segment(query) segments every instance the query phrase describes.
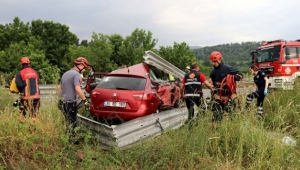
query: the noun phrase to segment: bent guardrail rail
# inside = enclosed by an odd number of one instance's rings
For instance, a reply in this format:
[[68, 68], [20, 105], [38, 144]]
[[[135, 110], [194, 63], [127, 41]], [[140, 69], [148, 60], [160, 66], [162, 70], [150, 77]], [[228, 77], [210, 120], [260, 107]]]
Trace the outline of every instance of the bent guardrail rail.
[[138, 118], [132, 120], [119, 125], [115, 125], [109, 126], [90, 119], [78, 114], [78, 123], [84, 125], [89, 128], [94, 132], [97, 139], [100, 144], [101, 148], [107, 150], [113, 147], [124, 148], [131, 146], [144, 140], [153, 138], [159, 135], [172, 129], [176, 129], [182, 126], [185, 122], [188, 116], [187, 107], [182, 108], [174, 109], [161, 112]]
[[166, 73], [171, 75], [175, 77], [176, 78], [182, 79], [186, 73], [183, 71], [179, 69], [170, 63], [153, 52], [151, 51], [145, 51], [144, 54], [143, 59], [144, 57], [144, 62], [150, 65], [154, 66], [159, 69], [165, 72]]

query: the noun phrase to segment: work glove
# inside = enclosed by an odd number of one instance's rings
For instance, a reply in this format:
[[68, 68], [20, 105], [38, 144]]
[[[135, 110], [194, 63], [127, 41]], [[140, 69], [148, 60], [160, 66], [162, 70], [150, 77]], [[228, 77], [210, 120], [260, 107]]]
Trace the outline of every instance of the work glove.
[[215, 87], [213, 87], [211, 91], [212, 94], [214, 94], [218, 93], [218, 89]]
[[88, 111], [90, 110], [90, 102], [86, 99], [84, 100], [85, 110]]
[[268, 91], [268, 89], [265, 89], [264, 91], [264, 95], [267, 95]]

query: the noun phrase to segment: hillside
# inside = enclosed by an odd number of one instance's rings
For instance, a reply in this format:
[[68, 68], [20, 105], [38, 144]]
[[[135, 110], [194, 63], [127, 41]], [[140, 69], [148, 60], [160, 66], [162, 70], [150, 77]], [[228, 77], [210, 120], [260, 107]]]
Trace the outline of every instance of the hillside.
[[200, 46], [189, 46], [191, 50], [199, 49], [203, 47]]
[[192, 49], [192, 50], [195, 55], [197, 59], [201, 61], [204, 72], [206, 72], [206, 70], [211, 70], [211, 68], [207, 68], [211, 66], [209, 59], [210, 54], [214, 51], [218, 51], [222, 53], [224, 63], [225, 63], [238, 68], [245, 72], [247, 67], [251, 64], [251, 58], [250, 54], [252, 50], [253, 52], [257, 47], [261, 45], [260, 41], [258, 42], [250, 42], [234, 43], [230, 43], [204, 47], [197, 49]]

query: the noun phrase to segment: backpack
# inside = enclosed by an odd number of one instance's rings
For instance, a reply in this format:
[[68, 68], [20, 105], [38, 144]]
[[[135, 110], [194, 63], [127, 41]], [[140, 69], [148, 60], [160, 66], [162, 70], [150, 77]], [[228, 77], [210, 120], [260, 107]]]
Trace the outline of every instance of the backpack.
[[11, 93], [19, 93], [19, 91], [17, 87], [15, 78], [13, 78], [10, 85], [9, 90]]

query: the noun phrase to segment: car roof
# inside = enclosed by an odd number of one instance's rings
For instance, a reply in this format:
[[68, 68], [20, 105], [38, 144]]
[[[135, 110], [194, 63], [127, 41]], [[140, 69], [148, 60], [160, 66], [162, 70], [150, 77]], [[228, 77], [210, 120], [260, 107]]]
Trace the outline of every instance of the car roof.
[[144, 63], [140, 63], [129, 67], [122, 68], [111, 72], [112, 73], [107, 74], [107, 76], [112, 75], [124, 75], [128, 76], [128, 75], [132, 76], [145, 77], [150, 73], [148, 73], [149, 69], [148, 65]]

